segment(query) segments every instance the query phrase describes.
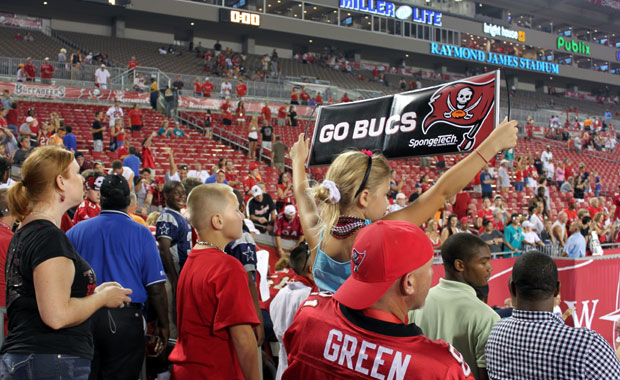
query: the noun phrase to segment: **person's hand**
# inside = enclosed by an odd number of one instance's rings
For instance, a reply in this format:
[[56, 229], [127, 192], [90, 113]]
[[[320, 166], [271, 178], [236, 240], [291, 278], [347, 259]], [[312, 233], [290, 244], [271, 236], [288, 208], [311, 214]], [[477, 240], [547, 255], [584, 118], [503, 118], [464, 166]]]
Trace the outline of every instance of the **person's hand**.
[[110, 285], [103, 288], [98, 292], [105, 296], [105, 301], [104, 306], [110, 308], [116, 308], [120, 307], [126, 303], [132, 302], [129, 296], [133, 291], [130, 289], [123, 288], [119, 286], [114, 286]]
[[[164, 327], [156, 326], [154, 327], [151, 339], [156, 342], [155, 346], [153, 350], [155, 355], [158, 356], [164, 352], [168, 342], [169, 336], [169, 327]], [[160, 338], [156, 339], [155, 337]]]
[[299, 137], [297, 142], [295, 142], [291, 149], [290, 154], [294, 166], [297, 163], [304, 163], [308, 157], [309, 151], [309, 139], [305, 137], [305, 133], [300, 133]]
[[97, 293], [108, 287], [113, 286], [115, 287], [122, 288], [122, 286], [120, 283], [116, 282], [105, 282], [96, 287], [94, 292]]
[[278, 253], [280, 257], [283, 257], [285, 255], [285, 251], [281, 248], [278, 248]]
[[259, 223], [264, 224], [268, 222], [269, 221], [265, 218], [263, 217], [259, 217], [261, 218], [258, 218]]
[[505, 150], [511, 148], [515, 146], [517, 142], [517, 134], [518, 130], [516, 127], [518, 123], [516, 120], [508, 121], [507, 116], [493, 131], [489, 136], [488, 140], [495, 144], [495, 150], [498, 151]]
[[562, 319], [565, 320], [576, 310], [572, 308], [568, 308], [562, 315]]

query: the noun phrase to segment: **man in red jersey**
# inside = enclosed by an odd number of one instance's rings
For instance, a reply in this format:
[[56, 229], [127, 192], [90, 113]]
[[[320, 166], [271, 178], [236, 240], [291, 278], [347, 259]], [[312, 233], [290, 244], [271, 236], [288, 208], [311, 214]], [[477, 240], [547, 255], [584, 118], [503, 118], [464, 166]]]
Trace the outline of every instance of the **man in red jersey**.
[[221, 184], [205, 184], [193, 188], [187, 201], [187, 209], [190, 222], [197, 232], [198, 240], [189, 255], [178, 280], [177, 305], [178, 337], [176, 345], [169, 357], [173, 365], [172, 372], [173, 379], [243, 379], [256, 380], [260, 379], [257, 350], [258, 345], [252, 328], [259, 323], [248, 285], [248, 278], [241, 264], [235, 257], [225, 254], [222, 249], [230, 242], [242, 236], [243, 215], [239, 210], [237, 198], [229, 186]]
[[44, 84], [51, 84], [51, 79], [53, 74], [55, 70], [53, 66], [49, 63], [49, 59], [47, 56], [44, 60], [44, 62], [41, 66], [41, 83]]
[[302, 305], [284, 336], [284, 344], [288, 354], [288, 368], [281, 379], [426, 379], [448, 380], [461, 379], [473, 379], [470, 369], [459, 352], [447, 343], [427, 339], [415, 324], [408, 325], [407, 311], [422, 307], [431, 284], [433, 251], [430, 241], [423, 231], [414, 225], [403, 221], [376, 221], [360, 231], [353, 245], [351, 260], [352, 274], [333, 296], [321, 293], [310, 296]]
[[238, 98], [242, 98], [246, 96], [247, 90], [247, 84], [246, 86], [240, 78], [236, 87], [236, 93]]
[[272, 118], [271, 114], [272, 115], [271, 111], [269, 107], [269, 103], [267, 102], [264, 103], [266, 104], [262, 107], [261, 111], [261, 115], [262, 119], [266, 121], [267, 124], [271, 125]]
[[100, 203], [100, 188], [106, 174], [92, 170], [88, 170], [81, 174], [85, 177], [84, 185], [86, 192], [86, 197], [78, 207], [74, 215], [73, 220], [74, 225], [84, 220], [98, 216], [101, 210]]
[[211, 83], [208, 77], [206, 77], [204, 82], [202, 84], [202, 93], [203, 97], [211, 97], [211, 93], [215, 87], [212, 82]]

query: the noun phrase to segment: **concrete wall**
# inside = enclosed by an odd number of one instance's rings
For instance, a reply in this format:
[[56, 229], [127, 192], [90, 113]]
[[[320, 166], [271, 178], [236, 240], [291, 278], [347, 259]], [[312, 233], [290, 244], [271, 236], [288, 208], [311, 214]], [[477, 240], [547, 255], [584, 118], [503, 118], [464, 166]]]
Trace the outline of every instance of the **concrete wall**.
[[94, 24], [89, 24], [78, 22], [65, 20], [55, 19], [51, 19], [51, 26], [53, 30], [65, 31], [72, 32], [85, 33], [104, 36], [112, 36], [112, 25]]

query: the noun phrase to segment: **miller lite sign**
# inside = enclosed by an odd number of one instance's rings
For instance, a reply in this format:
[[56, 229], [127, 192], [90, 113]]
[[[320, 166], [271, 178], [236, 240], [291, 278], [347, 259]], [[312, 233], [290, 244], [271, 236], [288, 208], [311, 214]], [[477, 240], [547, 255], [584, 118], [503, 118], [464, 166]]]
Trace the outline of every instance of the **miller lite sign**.
[[339, 154], [348, 149], [365, 149], [382, 153], [388, 158], [398, 158], [470, 152], [476, 148], [492, 131], [499, 122], [499, 70], [492, 72], [428, 88], [377, 98], [323, 107], [319, 108], [308, 164], [310, 166], [327, 165]]

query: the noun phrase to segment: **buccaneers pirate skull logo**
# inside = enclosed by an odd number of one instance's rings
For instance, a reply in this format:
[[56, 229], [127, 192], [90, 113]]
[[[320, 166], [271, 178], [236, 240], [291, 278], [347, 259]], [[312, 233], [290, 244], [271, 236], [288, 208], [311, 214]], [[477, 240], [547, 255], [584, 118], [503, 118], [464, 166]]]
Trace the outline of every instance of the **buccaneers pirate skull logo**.
[[[475, 145], [477, 135], [481, 127], [494, 108], [495, 102], [495, 79], [482, 83], [478, 83], [471, 81], [457, 81], [441, 87], [431, 96], [429, 103], [431, 110], [422, 121], [422, 131], [425, 135], [433, 126], [442, 124], [469, 130], [463, 136], [458, 148], [461, 151], [471, 150]], [[489, 118], [489, 122], [494, 122], [493, 118]]]

